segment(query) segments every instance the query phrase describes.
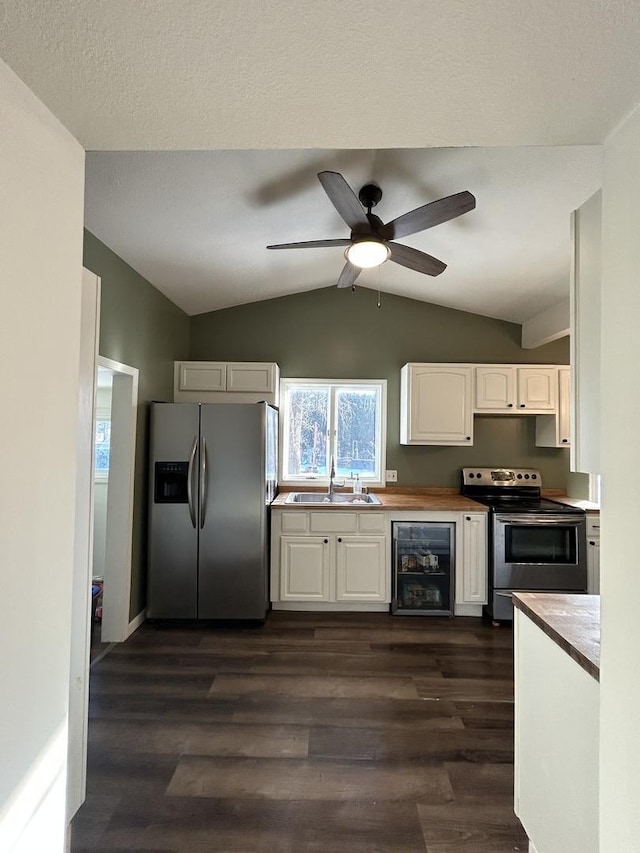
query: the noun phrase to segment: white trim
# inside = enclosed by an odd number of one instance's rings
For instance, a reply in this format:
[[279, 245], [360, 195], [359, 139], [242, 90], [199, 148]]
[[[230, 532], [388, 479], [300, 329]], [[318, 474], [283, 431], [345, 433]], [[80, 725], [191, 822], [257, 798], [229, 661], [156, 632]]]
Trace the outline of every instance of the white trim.
[[130, 621], [127, 630], [127, 638], [131, 636], [144, 622], [146, 619], [146, 609], [143, 609], [134, 619]]
[[[330, 421], [327, 426], [329, 435], [335, 432], [333, 420], [335, 409], [335, 391], [338, 386], [374, 386], [380, 389], [380, 405], [378, 413], [379, 420], [378, 429], [380, 440], [379, 459], [380, 475], [378, 479], [360, 476], [361, 483], [368, 486], [385, 486], [387, 431], [387, 379], [368, 379], [346, 378], [337, 379], [303, 378], [289, 378], [280, 379], [279, 436], [279, 486], [283, 488], [299, 488], [306, 484], [313, 486], [323, 486], [328, 484], [329, 476], [303, 476], [287, 479], [283, 477], [285, 452], [285, 414], [287, 389], [287, 385], [314, 386], [330, 386], [330, 408], [329, 415]], [[327, 438], [327, 451], [331, 453], [331, 438]]]
[[90, 589], [93, 559], [94, 483], [93, 477], [94, 459], [96, 381], [96, 369], [100, 308], [100, 278], [83, 268], [82, 274], [78, 417], [77, 469], [76, 476], [76, 509], [74, 543], [74, 560], [72, 588], [69, 703], [69, 732], [66, 818], [68, 823], [85, 800], [86, 782], [89, 669], [91, 627], [91, 602]]
[[107, 503], [107, 523], [101, 642], [122, 642], [128, 637], [131, 578], [135, 451], [138, 395], [138, 369], [100, 356], [97, 364], [114, 371], [111, 416], [112, 421], [109, 484]]
[[311, 601], [297, 602], [285, 602], [281, 601], [272, 603], [272, 610], [287, 611], [339, 612], [390, 612], [390, 607], [389, 603], [372, 603], [364, 602], [360, 603], [326, 602], [315, 602]]

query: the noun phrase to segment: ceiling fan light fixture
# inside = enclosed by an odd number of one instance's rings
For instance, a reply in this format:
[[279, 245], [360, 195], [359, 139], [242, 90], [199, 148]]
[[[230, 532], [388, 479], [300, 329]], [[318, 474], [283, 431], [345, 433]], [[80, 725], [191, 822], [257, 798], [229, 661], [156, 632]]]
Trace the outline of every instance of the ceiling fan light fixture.
[[379, 266], [387, 260], [390, 255], [390, 251], [387, 245], [383, 242], [379, 240], [367, 238], [353, 242], [345, 251], [345, 256], [350, 263], [357, 267], [365, 269]]

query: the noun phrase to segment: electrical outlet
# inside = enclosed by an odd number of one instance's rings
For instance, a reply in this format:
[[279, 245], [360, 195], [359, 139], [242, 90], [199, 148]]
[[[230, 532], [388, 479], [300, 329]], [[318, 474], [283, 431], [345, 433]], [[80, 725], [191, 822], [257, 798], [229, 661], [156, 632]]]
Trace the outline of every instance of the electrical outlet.
[[397, 470], [386, 470], [385, 475], [385, 481], [388, 482], [397, 482]]

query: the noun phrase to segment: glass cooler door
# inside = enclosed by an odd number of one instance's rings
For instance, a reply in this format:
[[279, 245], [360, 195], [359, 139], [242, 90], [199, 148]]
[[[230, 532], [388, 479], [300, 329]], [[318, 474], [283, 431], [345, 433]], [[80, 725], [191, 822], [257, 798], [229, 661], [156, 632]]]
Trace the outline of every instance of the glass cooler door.
[[436, 615], [452, 615], [454, 597], [454, 558], [455, 522], [393, 522], [393, 587], [392, 612], [397, 614]]

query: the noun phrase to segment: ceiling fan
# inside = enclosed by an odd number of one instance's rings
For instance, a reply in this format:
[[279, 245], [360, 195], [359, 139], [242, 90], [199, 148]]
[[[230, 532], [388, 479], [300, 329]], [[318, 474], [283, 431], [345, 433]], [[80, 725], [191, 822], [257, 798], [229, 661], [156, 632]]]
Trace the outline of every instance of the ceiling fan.
[[455, 218], [475, 208], [476, 200], [470, 192], [465, 191], [431, 202], [404, 214], [385, 224], [372, 211], [382, 197], [382, 191], [378, 185], [370, 183], [362, 187], [357, 197], [342, 175], [332, 171], [318, 172], [318, 177], [330, 200], [351, 231], [350, 238], [318, 240], [270, 245], [267, 249], [315, 248], [337, 246], [345, 246], [346, 263], [337, 282], [339, 288], [352, 287], [363, 269], [378, 266], [388, 260], [427, 275], [436, 276], [443, 272], [447, 265], [433, 256], [408, 246], [394, 242], [395, 238], [408, 236]]

